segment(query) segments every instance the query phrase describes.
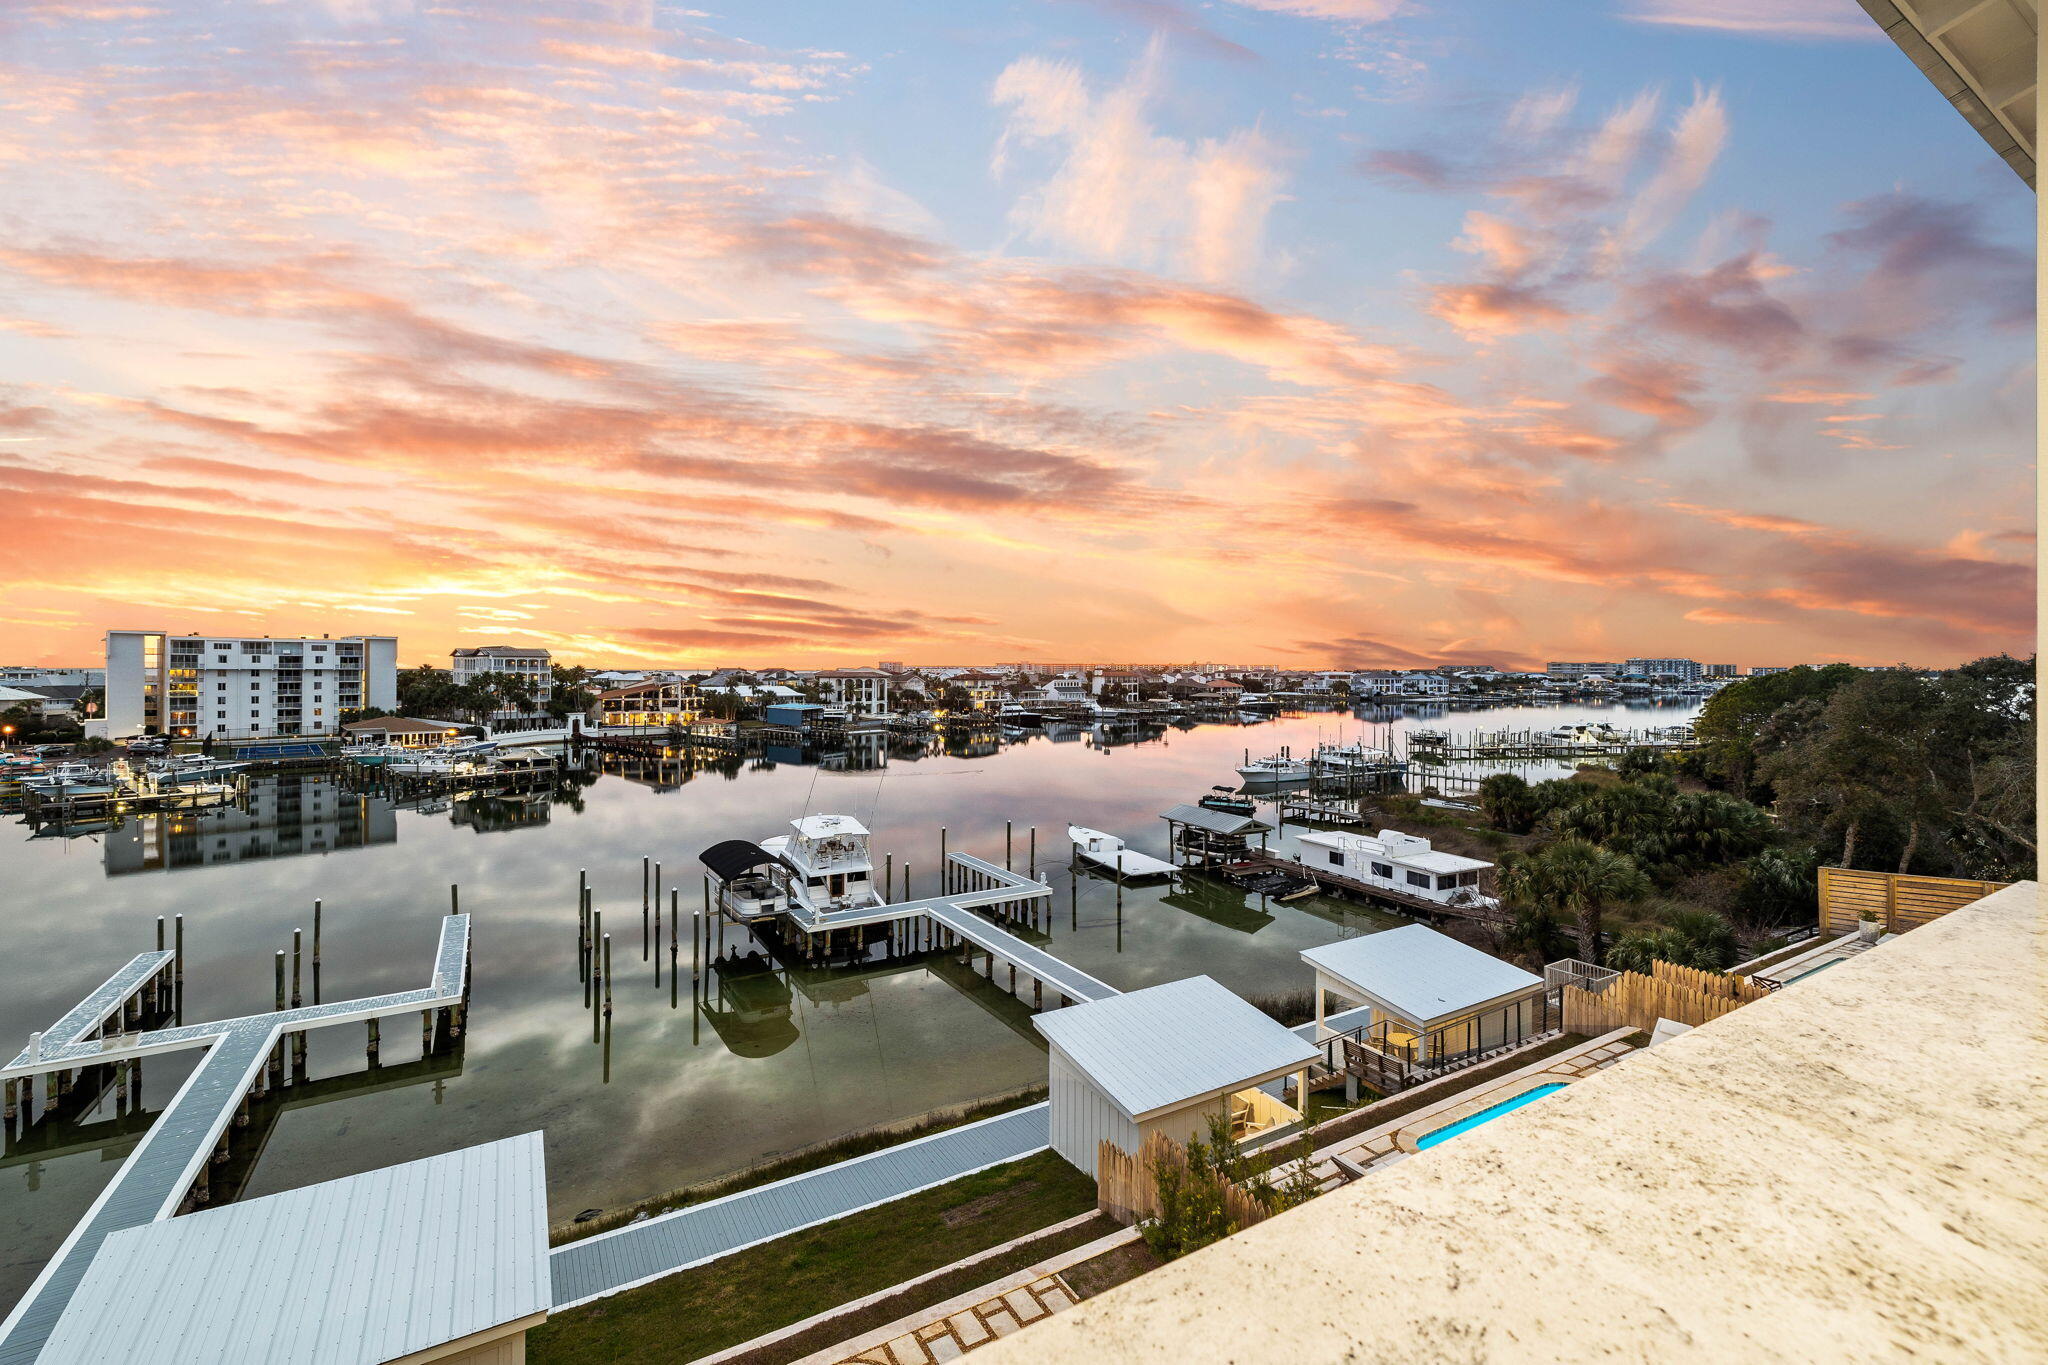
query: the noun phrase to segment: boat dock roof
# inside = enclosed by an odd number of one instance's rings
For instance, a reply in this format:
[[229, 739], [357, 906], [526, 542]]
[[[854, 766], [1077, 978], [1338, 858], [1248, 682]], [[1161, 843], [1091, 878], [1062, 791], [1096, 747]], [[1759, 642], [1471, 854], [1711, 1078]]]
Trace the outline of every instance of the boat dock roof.
[[398, 1359], [544, 1314], [550, 1306], [543, 1144], [537, 1132], [116, 1232], [107, 1238], [42, 1350], [40, 1365], [98, 1365], [111, 1360], [209, 1361], [233, 1365], [284, 1365], [289, 1362], [354, 1365]]
[[1232, 837], [1270, 831], [1274, 826], [1256, 818], [1194, 805], [1180, 804], [1161, 814], [1161, 819], [1205, 830], [1213, 834]]

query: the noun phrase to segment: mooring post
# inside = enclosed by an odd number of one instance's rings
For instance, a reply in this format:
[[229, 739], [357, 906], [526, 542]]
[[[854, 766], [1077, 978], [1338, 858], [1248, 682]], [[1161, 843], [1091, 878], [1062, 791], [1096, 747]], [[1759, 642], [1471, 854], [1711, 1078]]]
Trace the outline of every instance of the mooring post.
[[894, 888], [893, 853], [887, 853], [885, 857], [885, 882], [884, 903], [894, 902], [895, 897]]
[[379, 1065], [380, 1039], [380, 1019], [374, 1016], [367, 1021], [366, 1054], [367, 1063], [373, 1067]]
[[451, 883], [450, 890], [450, 915], [459, 914], [459, 886]]
[[156, 950], [160, 951], [164, 950], [166, 941], [166, 922], [165, 917], [159, 915], [156, 919]]
[[302, 957], [303, 939], [302, 930], [295, 927], [292, 932], [292, 940], [291, 1005], [294, 1010], [302, 1006]]
[[672, 959], [678, 954], [679, 921], [680, 916], [679, 905], [679, 888], [671, 888], [670, 897], [670, 915], [669, 938], [670, 948]]
[[603, 997], [603, 1014], [608, 1024], [612, 1014], [611, 947], [610, 939], [608, 935], [603, 940], [603, 954], [605, 975]]
[[651, 877], [651, 858], [643, 855], [643, 908], [646, 905], [649, 897]]
[[952, 888], [949, 862], [947, 852], [947, 844], [948, 832], [946, 827], [941, 827], [940, 838], [941, 895], [947, 894]]
[[174, 916], [174, 983], [175, 1007], [182, 1016], [182, 988], [184, 980], [185, 952], [184, 915]]
[[1035, 825], [1029, 829], [1029, 875], [1032, 880], [1036, 881], [1036, 840]]
[[1013, 839], [1013, 821], [1005, 820], [1005, 861], [1004, 866], [1006, 871], [1012, 869]]

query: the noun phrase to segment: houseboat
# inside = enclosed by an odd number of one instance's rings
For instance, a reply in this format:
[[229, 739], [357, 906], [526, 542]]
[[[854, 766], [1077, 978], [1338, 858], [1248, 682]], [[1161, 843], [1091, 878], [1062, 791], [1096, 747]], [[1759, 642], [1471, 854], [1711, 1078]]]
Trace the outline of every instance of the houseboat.
[[1428, 839], [1384, 828], [1376, 836], [1340, 831], [1312, 831], [1299, 835], [1300, 861], [1307, 867], [1332, 873], [1358, 883], [1449, 906], [1497, 908], [1500, 902], [1479, 890], [1480, 874], [1494, 866], [1489, 862], [1435, 850]]

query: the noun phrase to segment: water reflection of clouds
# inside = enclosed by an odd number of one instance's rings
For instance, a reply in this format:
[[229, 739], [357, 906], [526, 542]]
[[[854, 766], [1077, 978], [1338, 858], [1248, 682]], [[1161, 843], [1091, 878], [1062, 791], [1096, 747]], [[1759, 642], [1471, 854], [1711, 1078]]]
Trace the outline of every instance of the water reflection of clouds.
[[[455, 882], [474, 921], [476, 983], [464, 1072], [435, 1095], [410, 1091], [354, 1097], [286, 1116], [262, 1160], [257, 1185], [272, 1190], [540, 1127], [548, 1131], [551, 1184], [568, 1213], [712, 1176], [794, 1147], [1043, 1079], [1042, 1053], [1016, 1026], [1024, 1010], [992, 988], [948, 967], [867, 974], [844, 1002], [800, 976], [790, 1009], [795, 1040], [766, 1057], [735, 1056], [707, 1023], [692, 1031], [686, 925], [679, 1010], [640, 953], [640, 858], [659, 858], [687, 913], [702, 901], [696, 852], [724, 838], [762, 839], [805, 812], [849, 810], [870, 823], [876, 855], [892, 854], [899, 882], [907, 863], [921, 893], [936, 890], [940, 826], [949, 828], [949, 847], [1002, 861], [1004, 819], [1015, 821], [1014, 861], [1026, 864], [1029, 827], [1038, 828], [1039, 873], [1053, 883], [1051, 951], [1126, 990], [1203, 972], [1246, 994], [1301, 989], [1300, 950], [1375, 925], [1373, 912], [1321, 903], [1265, 907], [1271, 921], [1252, 933], [1168, 902], [1166, 886], [1126, 887], [1120, 953], [1113, 884], [1084, 879], [1072, 930], [1064, 827], [1071, 822], [1115, 833], [1155, 856], [1167, 851], [1160, 810], [1232, 780], [1242, 753], [1364, 735], [1363, 722], [1325, 714], [1252, 727], [1173, 730], [1157, 742], [1106, 749], [1042, 739], [969, 758], [934, 755], [863, 772], [827, 773], [796, 765], [699, 773], [667, 793], [607, 776], [581, 793], [582, 811], [556, 802], [547, 823], [481, 833], [440, 813], [396, 812], [394, 840], [359, 849], [107, 880], [97, 844], [0, 840], [0, 876], [14, 893], [0, 922], [0, 1030], [20, 1038], [52, 1019], [128, 954], [152, 945], [156, 915], [188, 916], [187, 1002], [209, 1016], [269, 1007], [272, 954], [325, 898], [323, 987], [329, 998], [412, 987]], [[606, 1086], [575, 966], [577, 869], [584, 867], [615, 940], [611, 1084]], [[0, 1180], [0, 1228], [61, 1236], [80, 1209]], [[1550, 724], [1614, 713], [1600, 708], [1553, 708], [1505, 714], [1459, 713], [1435, 726]], [[360, 1065], [360, 1039], [332, 1054], [334, 1068]]]

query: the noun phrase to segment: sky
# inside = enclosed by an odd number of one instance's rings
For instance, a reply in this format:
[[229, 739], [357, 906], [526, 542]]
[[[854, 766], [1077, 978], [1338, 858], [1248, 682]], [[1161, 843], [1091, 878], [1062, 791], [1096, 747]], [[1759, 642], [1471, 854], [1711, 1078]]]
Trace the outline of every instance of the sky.
[[721, 11], [613, 0], [9, 0], [0, 31], [0, 663], [94, 663], [109, 627], [248, 634], [395, 633], [407, 665], [481, 643], [533, 643], [590, 665], [1221, 661], [1346, 668], [1678, 655], [1748, 665], [1825, 660], [1936, 665], [2033, 646], [2032, 195], [1850, 0], [1053, 0], [1036, 3], [753, 3]]

